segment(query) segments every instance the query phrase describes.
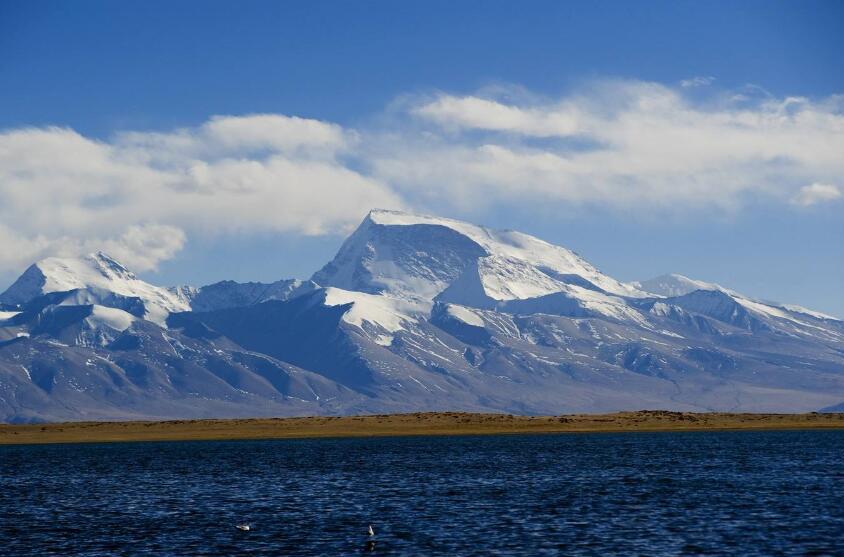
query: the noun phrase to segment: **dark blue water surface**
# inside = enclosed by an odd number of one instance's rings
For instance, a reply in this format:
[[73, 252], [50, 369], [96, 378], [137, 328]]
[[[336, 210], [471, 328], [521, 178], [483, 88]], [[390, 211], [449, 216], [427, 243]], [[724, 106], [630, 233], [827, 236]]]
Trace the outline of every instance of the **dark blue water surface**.
[[[0, 553], [10, 555], [336, 555], [361, 553], [415, 555], [563, 554], [568, 555], [844, 555], [844, 432], [840, 431], [613, 434], [105, 444], [0, 447]], [[247, 521], [254, 527], [250, 532], [239, 532], [234, 526]], [[377, 530], [372, 543], [365, 533], [369, 523]]]

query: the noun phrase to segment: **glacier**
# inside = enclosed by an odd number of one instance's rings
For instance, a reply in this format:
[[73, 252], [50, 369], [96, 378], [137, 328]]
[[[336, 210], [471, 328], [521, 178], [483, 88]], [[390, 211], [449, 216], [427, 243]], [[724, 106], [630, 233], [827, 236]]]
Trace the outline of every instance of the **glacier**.
[[541, 414], [649, 409], [704, 411], [785, 412], [830, 411], [844, 405], [844, 321], [820, 312], [753, 298], [719, 285], [673, 274], [628, 284], [608, 276], [574, 252], [520, 232], [496, 230], [456, 220], [396, 211], [373, 210], [344, 242], [334, 258], [307, 280], [284, 279], [271, 283], [225, 281], [207, 286], [160, 287], [144, 281], [102, 251], [79, 258], [48, 258], [32, 264], [0, 298], [0, 420], [7, 422], [319, 415], [451, 410]]

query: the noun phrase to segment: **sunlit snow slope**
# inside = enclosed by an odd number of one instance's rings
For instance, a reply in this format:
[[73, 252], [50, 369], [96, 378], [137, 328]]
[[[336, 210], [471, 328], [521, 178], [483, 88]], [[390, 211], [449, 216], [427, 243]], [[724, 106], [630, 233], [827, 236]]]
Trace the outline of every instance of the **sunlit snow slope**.
[[718, 285], [672, 274], [629, 285], [607, 276], [574, 252], [519, 232], [494, 230], [450, 219], [374, 209], [342, 246], [334, 258], [307, 281], [284, 279], [269, 283], [225, 281], [202, 287], [163, 288], [143, 281], [103, 252], [79, 258], [49, 258], [33, 264], [0, 298], [0, 420], [21, 421], [339, 414], [453, 410], [546, 414], [642, 409], [757, 411], [821, 411], [844, 405], [844, 321], [797, 306], [759, 300]]

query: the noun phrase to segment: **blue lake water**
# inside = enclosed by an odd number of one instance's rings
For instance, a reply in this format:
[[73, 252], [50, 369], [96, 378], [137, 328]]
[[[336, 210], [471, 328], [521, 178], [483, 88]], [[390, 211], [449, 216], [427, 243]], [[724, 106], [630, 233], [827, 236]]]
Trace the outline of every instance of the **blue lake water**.
[[[347, 555], [369, 552], [386, 555], [685, 555], [844, 555], [844, 431], [613, 434], [105, 444], [0, 447], [0, 553], [7, 555]], [[372, 542], [365, 531], [371, 523], [377, 532]], [[237, 531], [237, 523], [250, 523], [252, 531]]]

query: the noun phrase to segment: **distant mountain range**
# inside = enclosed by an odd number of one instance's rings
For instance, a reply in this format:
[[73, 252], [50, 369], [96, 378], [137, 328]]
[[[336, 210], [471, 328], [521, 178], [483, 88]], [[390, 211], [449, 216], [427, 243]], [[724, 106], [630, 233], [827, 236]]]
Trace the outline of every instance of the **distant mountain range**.
[[341, 414], [455, 410], [542, 414], [648, 409], [792, 412], [844, 410], [844, 321], [800, 307], [759, 301], [718, 285], [673, 275], [627, 284], [607, 276], [572, 251], [515, 231], [499, 231], [445, 218], [377, 210], [371, 212], [330, 261], [308, 281], [282, 280], [271, 284], [222, 282], [202, 287], [160, 287], [145, 282], [103, 252], [76, 259], [48, 258], [33, 264], [0, 298], [0, 420], [9, 422]]

